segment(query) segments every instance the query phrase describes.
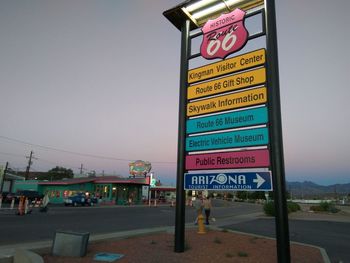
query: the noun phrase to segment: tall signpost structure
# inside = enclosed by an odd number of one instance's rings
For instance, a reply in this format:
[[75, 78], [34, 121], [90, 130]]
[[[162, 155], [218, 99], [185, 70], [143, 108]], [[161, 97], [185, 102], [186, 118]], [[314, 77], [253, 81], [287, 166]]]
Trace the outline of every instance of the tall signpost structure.
[[[185, 234], [185, 190], [225, 190], [274, 191], [276, 214], [276, 230], [278, 263], [290, 263], [289, 233], [285, 183], [280, 100], [275, 9], [274, 0], [188, 0], [183, 3], [162, 13], [182, 33], [181, 48], [178, 149], [176, 217], [175, 226], [175, 252], [184, 252]], [[248, 41], [266, 36], [266, 47], [232, 57], [226, 58], [244, 48]], [[251, 34], [245, 27], [245, 19], [261, 14], [262, 31]], [[199, 57], [222, 60], [197, 68], [189, 70], [189, 60]], [[199, 53], [192, 54], [191, 49], [192, 39], [203, 35]]]

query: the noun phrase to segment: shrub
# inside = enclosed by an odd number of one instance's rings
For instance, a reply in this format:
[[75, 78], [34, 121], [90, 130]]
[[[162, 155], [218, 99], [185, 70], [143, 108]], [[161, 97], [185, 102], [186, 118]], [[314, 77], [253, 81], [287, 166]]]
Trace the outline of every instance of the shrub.
[[323, 201], [317, 206], [312, 206], [311, 205], [310, 210], [317, 212], [325, 212], [336, 213], [340, 211], [340, 210], [336, 208], [334, 204], [330, 202], [327, 202]]
[[[264, 207], [263, 207], [265, 214], [271, 216], [275, 216], [275, 206], [274, 201], [270, 201], [270, 202], [264, 204]], [[299, 205], [299, 204], [292, 202], [287, 202], [287, 207], [288, 213], [295, 212], [301, 209]]]
[[239, 251], [238, 254], [239, 257], [248, 257], [248, 254], [245, 252]]
[[322, 201], [319, 206], [321, 207], [321, 211], [329, 211], [331, 207], [331, 203], [325, 202]]
[[300, 205], [294, 202], [288, 202], [287, 205], [288, 209], [288, 213], [295, 212], [301, 210], [301, 209]]
[[265, 203], [263, 208], [266, 215], [273, 216], [275, 216], [275, 206], [273, 201]]

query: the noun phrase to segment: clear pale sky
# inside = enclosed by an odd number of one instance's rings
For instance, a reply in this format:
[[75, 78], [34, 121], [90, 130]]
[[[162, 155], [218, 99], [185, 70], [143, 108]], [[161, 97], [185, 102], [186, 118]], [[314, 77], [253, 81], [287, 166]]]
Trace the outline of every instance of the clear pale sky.
[[[30, 150], [34, 150], [33, 171], [46, 171], [58, 165], [72, 169], [78, 173], [81, 163], [87, 171], [128, 176], [128, 161], [140, 159], [152, 162], [155, 175], [164, 183], [175, 183], [176, 173], [180, 49], [180, 32], [162, 16], [162, 12], [182, 2], [173, 0], [105, 0], [101, 1], [83, 0], [0, 0], [0, 164], [4, 165], [8, 161], [13, 169], [25, 170]], [[323, 0], [294, 1], [276, 1], [282, 114], [286, 176], [288, 181], [311, 181], [325, 185], [350, 182], [350, 122], [348, 118], [350, 111], [350, 89], [349, 85], [350, 65], [350, 15], [350, 0], [329, 1]]]

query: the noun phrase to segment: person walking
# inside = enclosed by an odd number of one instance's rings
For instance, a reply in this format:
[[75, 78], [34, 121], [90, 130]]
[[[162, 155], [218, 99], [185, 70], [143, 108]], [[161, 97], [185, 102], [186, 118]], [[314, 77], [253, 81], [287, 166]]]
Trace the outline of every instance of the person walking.
[[210, 197], [208, 196], [204, 199], [203, 204], [203, 205], [206, 217], [206, 225], [209, 225], [209, 219], [211, 211], [212, 206]]

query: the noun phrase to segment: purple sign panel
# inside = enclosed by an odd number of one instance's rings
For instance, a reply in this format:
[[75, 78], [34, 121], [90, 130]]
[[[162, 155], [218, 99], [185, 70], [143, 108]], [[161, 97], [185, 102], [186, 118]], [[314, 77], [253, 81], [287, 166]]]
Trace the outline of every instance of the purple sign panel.
[[248, 32], [244, 25], [244, 20], [245, 12], [239, 9], [236, 9], [232, 12], [227, 14], [223, 14], [219, 17], [213, 20], [209, 20], [202, 28], [203, 36], [203, 40], [201, 46], [200, 52], [203, 57], [207, 59], [222, 58], [222, 59], [235, 52], [241, 49], [246, 44], [248, 37]]
[[202, 154], [190, 155], [186, 156], [186, 170], [195, 170], [218, 169], [232, 169], [264, 167], [268, 167], [270, 164], [269, 153], [268, 149], [261, 149], [259, 150], [240, 151], [230, 152], [213, 153], [207, 154]]

